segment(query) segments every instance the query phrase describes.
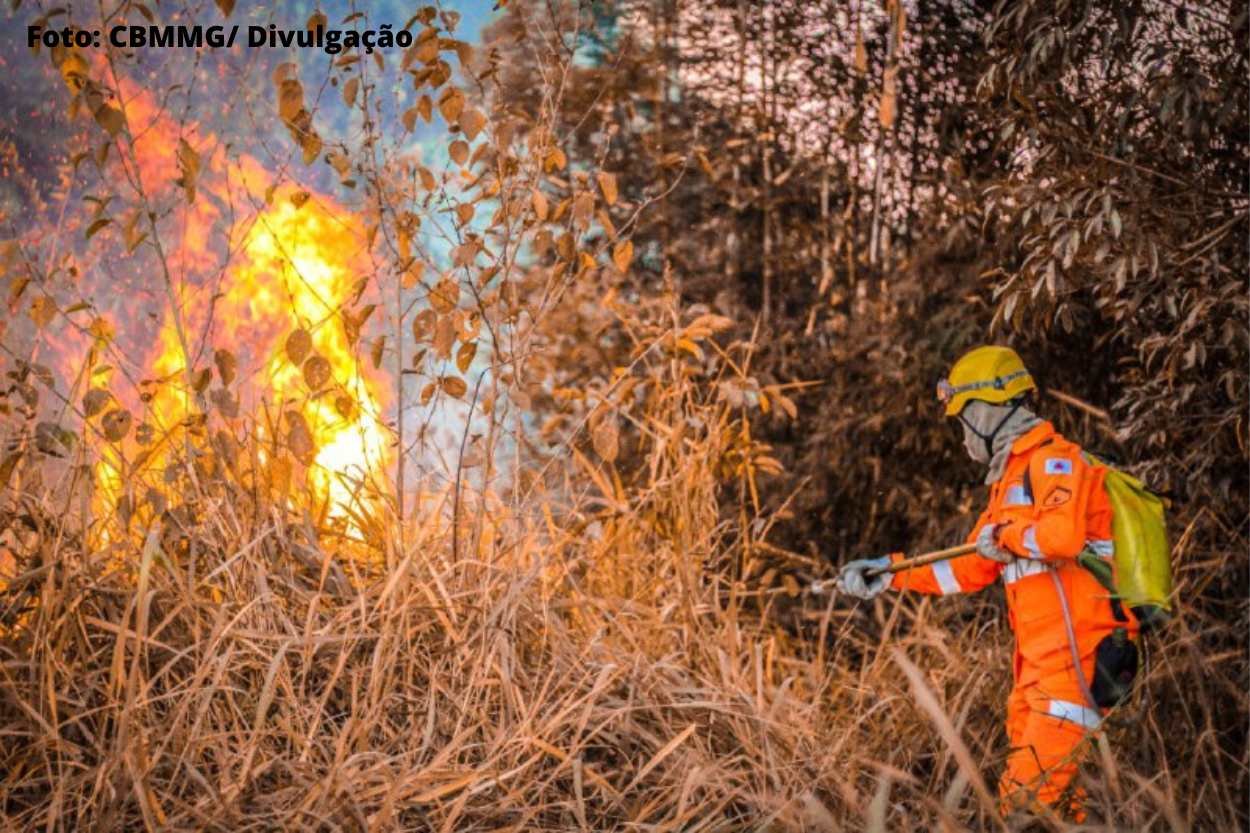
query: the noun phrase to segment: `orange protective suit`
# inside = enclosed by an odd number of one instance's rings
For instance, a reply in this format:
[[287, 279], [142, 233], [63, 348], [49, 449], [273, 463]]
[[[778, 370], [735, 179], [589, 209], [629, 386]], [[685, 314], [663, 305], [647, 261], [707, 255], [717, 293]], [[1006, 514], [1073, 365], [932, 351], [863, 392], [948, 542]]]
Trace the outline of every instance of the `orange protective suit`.
[[1086, 463], [1077, 446], [1056, 433], [1052, 424], [1044, 421], [1014, 441], [1002, 478], [991, 486], [989, 503], [967, 539], [972, 543], [986, 523], [998, 526], [997, 544], [1018, 557], [1005, 564], [973, 554], [894, 574], [891, 586], [935, 595], [978, 591], [1001, 577], [1005, 586], [1010, 623], [1016, 635], [1014, 687], [1008, 701], [1006, 727], [1011, 749], [999, 787], [1004, 809], [1043, 805], [1082, 818], [1081, 796], [1069, 793], [1065, 807], [1058, 804], [1076, 773], [1087, 737], [1103, 718], [1076, 671], [1070, 631], [1087, 687], [1094, 679], [1094, 660], [1097, 643], [1119, 626], [1135, 638], [1137, 623], [1110, 601], [1110, 594], [1074, 558], [1087, 547], [1108, 560], [1113, 558], [1112, 510], [1102, 484], [1106, 468]]

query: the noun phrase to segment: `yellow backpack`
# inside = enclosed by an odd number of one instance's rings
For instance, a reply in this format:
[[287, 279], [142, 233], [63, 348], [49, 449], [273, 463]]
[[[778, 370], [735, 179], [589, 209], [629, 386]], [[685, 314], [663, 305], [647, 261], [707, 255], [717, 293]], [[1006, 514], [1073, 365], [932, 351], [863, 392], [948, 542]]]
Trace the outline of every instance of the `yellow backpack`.
[[1144, 632], [1158, 629], [1169, 620], [1172, 610], [1172, 577], [1169, 542], [1166, 528], [1164, 499], [1150, 491], [1140, 480], [1087, 453], [1092, 463], [1106, 468], [1104, 484], [1113, 511], [1112, 530], [1114, 545], [1113, 569], [1102, 557], [1087, 549], [1078, 556], [1078, 563], [1090, 570], [1120, 603], [1128, 606]]

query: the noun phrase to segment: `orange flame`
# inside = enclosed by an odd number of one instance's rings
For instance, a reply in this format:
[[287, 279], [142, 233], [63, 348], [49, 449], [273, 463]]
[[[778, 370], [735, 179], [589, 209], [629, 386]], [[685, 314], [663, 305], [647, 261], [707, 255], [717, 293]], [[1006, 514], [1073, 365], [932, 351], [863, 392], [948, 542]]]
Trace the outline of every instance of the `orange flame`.
[[[178, 240], [166, 253], [185, 337], [194, 360], [205, 322], [213, 321], [207, 363], [199, 358], [196, 369], [212, 364], [213, 348], [226, 348], [236, 357], [242, 370], [255, 372], [231, 386], [236, 394], [245, 389], [258, 401], [252, 414], [260, 417], [260, 403], [301, 418], [309, 436], [308, 483], [316, 498], [329, 503], [331, 517], [344, 515], [356, 492], [353, 483], [382, 474], [390, 461], [389, 439], [383, 423], [385, 379], [359, 358], [343, 323], [360, 291], [361, 263], [368, 263], [367, 236], [360, 220], [324, 196], [303, 194], [298, 206], [290, 197], [290, 189], [273, 189], [271, 176], [254, 158], [244, 155], [228, 162], [219, 142], [193, 125], [180, 128], [157, 109], [149, 93], [134, 89], [123, 106], [133, 137], [139, 177], [151, 201], [170, 198], [179, 170], [175, 160], [181, 138], [196, 148], [216, 148], [199, 170], [198, 198], [179, 209]], [[200, 411], [185, 383], [186, 361], [177, 319], [166, 306], [154, 349], [144, 366], [148, 377], [159, 381], [146, 404], [146, 419], [161, 436]], [[124, 490], [123, 465], [109, 448], [95, 466], [98, 511], [115, 508]], [[307, 384], [311, 376], [291, 361], [282, 345], [297, 328], [308, 332], [312, 356], [323, 358], [329, 377], [314, 390]], [[204, 277], [205, 266], [217, 259], [209, 243], [214, 232], [237, 247], [220, 279]], [[243, 194], [259, 209], [226, 225], [217, 206]], [[265, 421], [256, 419], [256, 432], [264, 438]], [[199, 282], [178, 280], [183, 275], [197, 275]], [[145, 466], [161, 463], [154, 453]]]

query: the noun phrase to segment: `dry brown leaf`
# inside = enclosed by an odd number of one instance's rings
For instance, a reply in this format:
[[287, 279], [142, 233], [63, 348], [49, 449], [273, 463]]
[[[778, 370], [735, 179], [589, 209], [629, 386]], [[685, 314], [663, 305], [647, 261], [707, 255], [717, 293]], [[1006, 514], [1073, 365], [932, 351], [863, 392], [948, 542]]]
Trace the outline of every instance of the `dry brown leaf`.
[[452, 348], [455, 342], [456, 330], [454, 319], [451, 315], [444, 315], [439, 317], [435, 325], [432, 346], [438, 359], [446, 359], [450, 357]]
[[440, 385], [447, 394], [457, 399], [462, 398], [467, 391], [467, 384], [463, 379], [457, 376], [443, 376], [440, 380]]
[[309, 165], [313, 163], [319, 155], [322, 148], [322, 142], [319, 136], [314, 132], [308, 132], [300, 134], [300, 144], [303, 154], [302, 158], [305, 165]]
[[552, 148], [547, 154], [544, 160], [544, 170], [548, 172], [558, 170], [562, 170], [567, 164], [567, 157], [561, 149], [557, 148]]
[[288, 77], [279, 82], [278, 89], [278, 107], [279, 115], [283, 122], [289, 125], [293, 124], [304, 108], [304, 97], [302, 85], [297, 79]]
[[546, 196], [537, 188], [533, 188], [531, 192], [531, 205], [536, 216], [539, 221], [545, 221], [548, 215], [549, 207]]
[[311, 351], [312, 341], [309, 332], [303, 328], [299, 328], [291, 333], [288, 337], [285, 344], [285, 350], [288, 360], [296, 366], [300, 366]]
[[617, 236], [617, 231], [615, 226], [608, 214], [607, 210], [601, 209], [596, 212], [596, 217], [609, 239], [615, 239]]
[[[439, 43], [437, 37], [426, 36], [421, 40], [413, 45], [409, 51], [412, 60], [407, 60], [408, 56], [405, 56], [408, 64], [417, 61], [428, 65], [439, 59]], [[423, 36], [435, 30], [428, 29], [423, 32]]]
[[575, 198], [573, 206], [573, 219], [575, 227], [584, 231], [588, 227], [594, 211], [594, 196], [588, 190], [580, 194]]
[[597, 174], [597, 178], [601, 192], [608, 206], [612, 206], [617, 202], [618, 196], [618, 192], [616, 179], [614, 175], [610, 173], [601, 171]]
[[458, 88], [453, 86], [447, 88], [439, 98], [439, 109], [445, 121], [449, 124], [455, 124], [465, 105], [465, 98]]
[[40, 423], [35, 426], [35, 448], [46, 454], [52, 454], [56, 457], [63, 457], [74, 444], [75, 436], [55, 423]]
[[477, 352], [477, 345], [476, 341], [463, 342], [457, 353], [456, 358], [456, 364], [461, 373], [466, 373]]
[[192, 378], [192, 387], [197, 393], [201, 393], [208, 388], [212, 378], [212, 373], [210, 368], [205, 367], [195, 372]]
[[337, 150], [331, 152], [326, 155], [325, 159], [339, 175], [341, 180], [346, 178], [350, 172], [350, 161], [346, 154]]
[[[704, 356], [702, 349], [693, 341], [687, 338], [678, 338], [675, 343], [677, 350], [687, 352], [699, 360], [703, 360]], [[764, 406], [765, 412], [767, 409], [766, 400], [761, 395], [761, 402]]]
[[101, 230], [112, 223], [111, 218], [105, 217], [95, 219], [88, 227], [85, 232], [85, 239], [90, 239]]
[[225, 389], [220, 388], [213, 391], [209, 394], [209, 399], [222, 415], [230, 419], [236, 418], [239, 414], [238, 400], [231, 392]]
[[237, 373], [237, 361], [234, 355], [230, 351], [223, 349], [217, 349], [214, 354], [214, 359], [222, 385], [227, 386], [231, 384], [236, 377]]
[[102, 317], [95, 317], [88, 327], [88, 332], [101, 344], [107, 344], [112, 342], [116, 334], [115, 329], [111, 322], [107, 319]]
[[87, 62], [80, 52], [75, 51], [69, 53], [61, 63], [60, 68], [63, 79], [72, 92], [81, 90], [89, 76], [89, 67]]
[[324, 387], [329, 381], [332, 375], [332, 369], [330, 363], [322, 356], [314, 354], [303, 363], [303, 377], [306, 384], [311, 390], [316, 391]]
[[112, 395], [108, 390], [101, 388], [92, 388], [83, 396], [83, 413], [86, 418], [91, 418], [102, 412], [112, 399]]
[[458, 282], [448, 277], [443, 277], [429, 293], [429, 300], [432, 307], [439, 313], [447, 313], [456, 307], [459, 299], [460, 289]]
[[115, 137], [119, 134], [125, 125], [125, 120], [121, 111], [117, 108], [107, 105], [103, 105], [94, 112], [94, 117], [98, 124], [109, 133], [110, 136]]
[[181, 174], [178, 182], [184, 190], [188, 202], [194, 202], [196, 190], [196, 183], [200, 169], [201, 161], [198, 152], [183, 138], [179, 138], [178, 147], [176, 154], [178, 166]]
[[573, 258], [576, 250], [575, 245], [575, 241], [571, 233], [565, 232], [556, 241], [556, 250], [560, 257], [567, 261]]
[[421, 261], [414, 259], [403, 272], [402, 283], [404, 289], [410, 289], [420, 282], [424, 272], [425, 264]]
[[180, 137], [176, 154], [179, 162], [182, 165], [184, 172], [193, 177], [198, 175], [201, 164], [201, 160], [197, 151], [187, 142], [185, 138]]
[[607, 414], [600, 418], [591, 433], [592, 443], [596, 453], [607, 462], [612, 462], [617, 458], [619, 451], [619, 428], [614, 414]]
[[143, 215], [142, 211], [136, 209], [128, 216], [123, 225], [123, 236], [127, 251], [132, 253], [143, 240], [147, 238], [147, 233], [141, 229], [139, 224]]
[[432, 309], [426, 309], [417, 314], [413, 320], [412, 329], [414, 338], [418, 343], [427, 340], [433, 334], [437, 320], [437, 314]]
[[316, 447], [307, 422], [303, 415], [296, 411], [287, 411], [284, 415], [288, 423], [287, 442], [292, 454], [305, 465], [309, 465], [314, 461], [316, 453]]
[[468, 158], [470, 149], [468, 143], [462, 140], [456, 140], [449, 146], [449, 157], [458, 165], [464, 165]]
[[623, 273], [627, 272], [632, 262], [634, 249], [632, 241], [628, 240], [623, 240], [614, 247], [612, 254], [612, 259], [613, 263], [619, 271]]
[[48, 325], [56, 315], [57, 307], [52, 298], [46, 295], [39, 295], [32, 299], [29, 309], [29, 315], [36, 326], [42, 328]]
[[469, 141], [474, 140], [486, 124], [486, 118], [479, 110], [471, 108], [462, 113], [459, 118], [459, 124], [465, 135]]
[[119, 442], [128, 435], [133, 421], [131, 413], [127, 410], [119, 408], [110, 411], [104, 415], [101, 421], [101, 428], [106, 438], [113, 442]]

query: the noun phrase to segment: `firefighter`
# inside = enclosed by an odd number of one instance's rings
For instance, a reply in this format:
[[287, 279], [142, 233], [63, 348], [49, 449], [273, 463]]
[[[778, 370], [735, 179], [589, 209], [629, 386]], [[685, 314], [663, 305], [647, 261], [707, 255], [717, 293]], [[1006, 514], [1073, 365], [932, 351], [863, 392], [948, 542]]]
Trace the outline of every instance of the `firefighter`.
[[984, 345], [961, 357], [937, 388], [946, 416], [960, 420], [967, 454], [985, 467], [990, 500], [967, 538], [977, 546], [974, 553], [892, 574], [872, 572], [904, 557], [900, 554], [854, 561], [843, 567], [838, 582], [841, 591], [869, 600], [889, 588], [939, 595], [980, 591], [1001, 577], [1005, 588], [1009, 620], [1016, 637], [1012, 690], [1006, 705], [1006, 727], [1011, 749], [998, 787], [1004, 814], [1020, 808], [1037, 813], [1053, 812], [1083, 821], [1083, 794], [1071, 784], [1088, 739], [1105, 714], [1091, 690], [1097, 646], [1115, 632], [1117, 639], [1136, 637], [1137, 624], [1075, 558], [1085, 550], [1110, 563], [1114, 554], [1111, 507], [1102, 483], [1107, 469], [1096, 464], [1028, 407], [1035, 383], [1014, 349]]

